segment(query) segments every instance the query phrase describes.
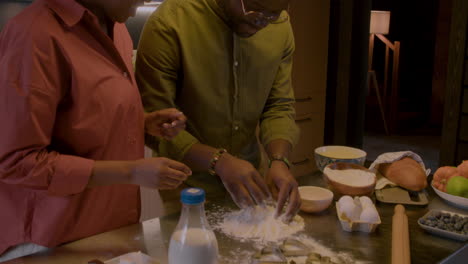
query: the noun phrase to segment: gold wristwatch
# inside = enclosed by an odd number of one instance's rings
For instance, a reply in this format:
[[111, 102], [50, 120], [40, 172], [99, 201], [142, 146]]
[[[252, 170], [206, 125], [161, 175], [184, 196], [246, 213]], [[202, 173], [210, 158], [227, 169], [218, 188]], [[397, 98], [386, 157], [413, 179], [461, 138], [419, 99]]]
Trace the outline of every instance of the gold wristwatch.
[[281, 161], [285, 163], [289, 170], [291, 168], [291, 164], [288, 159], [284, 156], [280, 155], [272, 155], [268, 162], [268, 167], [271, 168], [271, 165], [273, 161]]

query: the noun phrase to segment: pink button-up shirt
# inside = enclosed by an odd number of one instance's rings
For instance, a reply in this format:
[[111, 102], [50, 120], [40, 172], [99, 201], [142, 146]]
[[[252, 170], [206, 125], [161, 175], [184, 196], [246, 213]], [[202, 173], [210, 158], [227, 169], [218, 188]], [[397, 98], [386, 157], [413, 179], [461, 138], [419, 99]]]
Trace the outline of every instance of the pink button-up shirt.
[[143, 157], [144, 135], [144, 118], [141, 102], [132, 71], [132, 41], [124, 25], [115, 23], [112, 40], [101, 31], [96, 16], [73, 0], [37, 0], [9, 22], [0, 34], [0, 254], [9, 247], [20, 243], [31, 242], [49, 247], [109, 230], [138, 221], [140, 208], [139, 187], [131, 185], [118, 185], [86, 189], [95, 160], [135, 160]]

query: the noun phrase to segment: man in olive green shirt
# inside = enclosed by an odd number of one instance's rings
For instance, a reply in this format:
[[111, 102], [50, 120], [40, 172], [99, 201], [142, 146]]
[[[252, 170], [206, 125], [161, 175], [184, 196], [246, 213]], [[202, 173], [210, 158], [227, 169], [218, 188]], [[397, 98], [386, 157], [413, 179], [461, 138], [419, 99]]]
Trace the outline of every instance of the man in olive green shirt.
[[[224, 185], [238, 206], [242, 207], [261, 203], [270, 196], [270, 190], [277, 199], [277, 216], [281, 214], [284, 206], [288, 201], [285, 216], [288, 221], [298, 212], [300, 204], [297, 183], [289, 170], [290, 163], [287, 159], [292, 147], [297, 141], [299, 131], [294, 121], [295, 113], [293, 106], [294, 96], [291, 81], [292, 56], [294, 49], [294, 38], [286, 9], [290, 0], [166, 0], [148, 20], [141, 36], [136, 64], [136, 75], [145, 108], [147, 112], [176, 106], [188, 116], [187, 129], [171, 141], [147, 137], [147, 143], [161, 155], [185, 162], [195, 171], [188, 181], [189, 185], [201, 186], [209, 192]], [[259, 127], [259, 137], [266, 150], [270, 163], [264, 181], [257, 169], [260, 163], [260, 153], [256, 135], [257, 124]]]

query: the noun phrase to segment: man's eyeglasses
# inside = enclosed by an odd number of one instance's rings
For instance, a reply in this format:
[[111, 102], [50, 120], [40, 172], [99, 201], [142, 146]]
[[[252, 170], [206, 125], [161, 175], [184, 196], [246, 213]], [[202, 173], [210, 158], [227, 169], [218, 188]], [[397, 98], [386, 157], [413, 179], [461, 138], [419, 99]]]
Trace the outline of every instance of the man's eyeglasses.
[[[244, 0], [240, 0], [244, 16], [248, 22], [258, 27], [263, 28], [267, 26], [269, 24], [277, 21], [280, 17], [280, 13], [276, 14], [267, 15], [263, 12], [255, 11], [246, 11], [244, 3]], [[287, 16], [286, 19], [284, 20], [287, 20]]]

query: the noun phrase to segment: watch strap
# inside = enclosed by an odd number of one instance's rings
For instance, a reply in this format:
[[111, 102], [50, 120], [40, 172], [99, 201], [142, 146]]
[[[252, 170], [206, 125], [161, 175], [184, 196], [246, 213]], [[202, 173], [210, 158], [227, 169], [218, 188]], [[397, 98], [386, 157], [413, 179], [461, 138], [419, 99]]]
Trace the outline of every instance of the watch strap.
[[269, 159], [268, 166], [270, 169], [271, 167], [271, 165], [273, 161], [281, 161], [285, 163], [289, 170], [291, 168], [291, 164], [287, 158], [283, 156], [273, 156]]

